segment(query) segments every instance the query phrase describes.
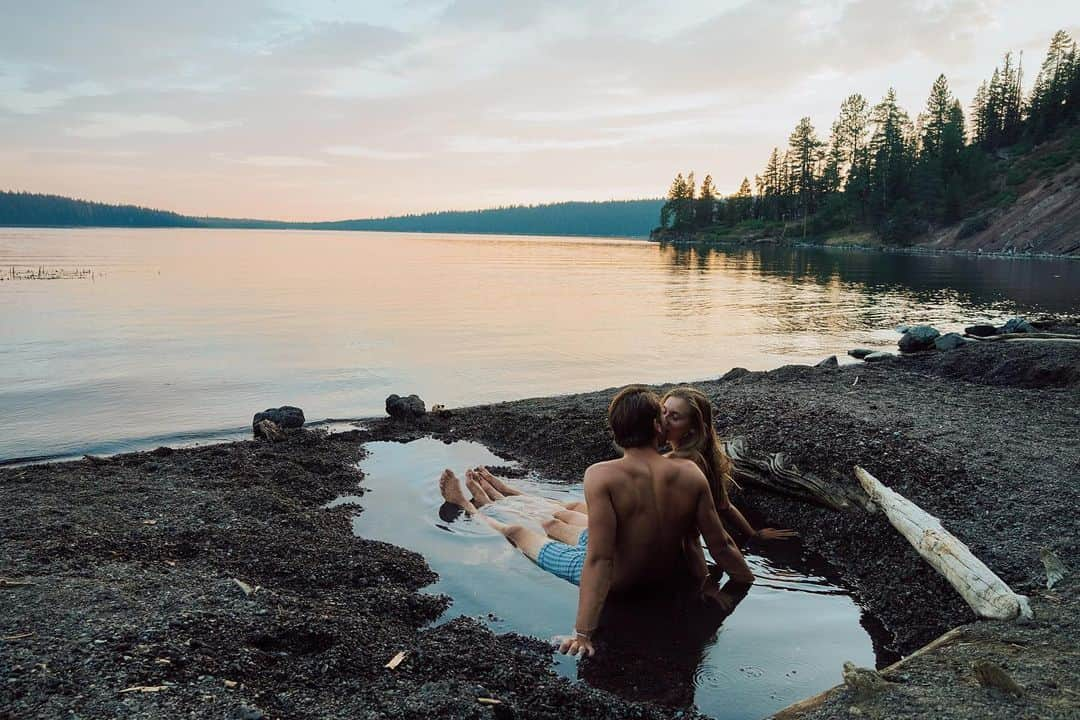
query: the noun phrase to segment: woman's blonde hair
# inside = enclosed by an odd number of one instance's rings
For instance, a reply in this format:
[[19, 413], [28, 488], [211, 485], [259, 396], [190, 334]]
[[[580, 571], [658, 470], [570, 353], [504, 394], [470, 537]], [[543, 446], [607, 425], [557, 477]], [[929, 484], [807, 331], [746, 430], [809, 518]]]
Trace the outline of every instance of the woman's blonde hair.
[[694, 388], [685, 386], [673, 389], [663, 396], [661, 403], [672, 397], [683, 399], [690, 409], [689, 413], [691, 428], [683, 439], [681, 446], [670, 453], [672, 457], [691, 459], [701, 468], [709, 483], [715, 505], [719, 508], [726, 507], [729, 503], [729, 488], [732, 483], [732, 462], [723, 449], [714, 427], [711, 402], [703, 393]]

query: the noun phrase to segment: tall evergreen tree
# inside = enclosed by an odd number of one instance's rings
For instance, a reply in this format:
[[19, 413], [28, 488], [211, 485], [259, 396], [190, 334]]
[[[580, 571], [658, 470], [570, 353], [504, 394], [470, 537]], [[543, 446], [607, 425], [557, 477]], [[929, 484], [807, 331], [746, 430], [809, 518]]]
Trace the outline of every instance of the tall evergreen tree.
[[816, 210], [816, 185], [823, 144], [818, 138], [809, 117], [803, 117], [789, 138], [789, 146], [793, 163], [792, 170], [793, 194], [796, 200], [796, 209], [799, 217], [805, 217]]
[[695, 221], [698, 227], [705, 227], [713, 224], [715, 220], [716, 208], [716, 193], [711, 174], [707, 174], [702, 184], [701, 189], [696, 202], [697, 206], [695, 212]]

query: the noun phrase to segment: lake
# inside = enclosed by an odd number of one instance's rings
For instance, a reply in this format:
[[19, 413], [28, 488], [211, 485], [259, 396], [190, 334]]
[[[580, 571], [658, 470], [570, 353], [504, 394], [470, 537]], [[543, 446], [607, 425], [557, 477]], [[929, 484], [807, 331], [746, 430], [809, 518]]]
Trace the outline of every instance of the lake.
[[[946, 331], [1017, 314], [1080, 313], [1080, 262], [947, 256], [903, 255], [831, 249], [747, 248], [703, 249], [663, 246], [642, 240], [340, 232], [172, 229], [0, 229], [0, 404], [5, 422], [0, 459], [67, 457], [232, 438], [248, 433], [253, 412], [287, 403], [302, 406], [309, 420], [379, 415], [388, 394], [418, 393], [427, 403], [454, 406], [589, 390], [622, 384], [715, 378], [735, 366], [764, 370], [789, 363], [812, 363], [855, 346], [895, 347], [895, 325], [929, 322]], [[40, 271], [63, 279], [30, 279]]]

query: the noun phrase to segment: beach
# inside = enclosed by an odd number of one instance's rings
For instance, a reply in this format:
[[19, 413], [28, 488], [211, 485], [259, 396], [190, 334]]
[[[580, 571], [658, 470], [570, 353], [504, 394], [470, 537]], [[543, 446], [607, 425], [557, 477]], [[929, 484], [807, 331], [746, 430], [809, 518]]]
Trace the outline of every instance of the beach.
[[[0, 469], [0, 524], [5, 550], [0, 560], [0, 717], [81, 716], [363, 717], [550, 718], [693, 717], [693, 711], [628, 701], [552, 674], [546, 640], [494, 633], [467, 617], [432, 627], [448, 600], [421, 591], [436, 578], [421, 556], [388, 544], [352, 537], [348, 509], [321, 507], [342, 494], [364, 494], [358, 467], [366, 442], [422, 437], [478, 441], [522, 467], [573, 484], [588, 464], [615, 456], [604, 419], [611, 388], [588, 393], [451, 409], [406, 423], [375, 417], [346, 432], [290, 430], [284, 442], [248, 441]], [[1030, 596], [1036, 618], [1026, 623], [981, 621], [878, 512], [830, 510], [745, 486], [733, 500], [760, 522], [797, 529], [806, 544], [839, 568], [860, 603], [885, 625], [889, 650], [907, 656], [953, 628], [963, 627], [954, 640], [909, 662], [887, 678], [895, 683], [866, 699], [843, 690], [801, 716], [826, 718], [851, 712], [871, 717], [1073, 717], [1080, 711], [1076, 583], [1080, 458], [1080, 346], [1071, 343], [983, 342], [940, 353], [921, 353], [872, 364], [820, 367], [789, 365], [764, 373], [717, 367], [716, 380], [694, 383], [712, 398], [721, 435], [744, 437], [755, 450], [784, 453], [802, 470], [851, 487], [857, 464], [934, 515], [1017, 592]], [[977, 684], [971, 663], [984, 661], [1000, 665], [1026, 692], [1019, 699]], [[1040, 549], [1053, 550], [1074, 573], [1048, 591]], [[384, 667], [400, 651], [407, 655], [394, 670]]]

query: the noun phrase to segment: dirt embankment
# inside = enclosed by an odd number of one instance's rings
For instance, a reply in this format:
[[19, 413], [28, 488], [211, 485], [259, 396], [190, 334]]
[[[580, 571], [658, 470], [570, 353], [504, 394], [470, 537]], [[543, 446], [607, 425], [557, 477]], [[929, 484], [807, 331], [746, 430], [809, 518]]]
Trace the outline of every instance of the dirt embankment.
[[1000, 190], [995, 200], [998, 206], [979, 213], [957, 224], [938, 231], [919, 245], [930, 249], [1017, 253], [1040, 253], [1080, 257], [1080, 131], [1038, 147], [1028, 154], [1012, 161], [1008, 171], [1003, 175]]
[[[409, 426], [376, 420], [369, 431], [330, 436], [300, 430], [279, 444], [248, 442], [0, 470], [3, 492], [0, 610], [0, 717], [260, 717], [641, 718], [686, 716], [677, 710], [637, 705], [556, 677], [548, 669], [550, 650], [537, 640], [494, 635], [474, 621], [462, 620], [425, 630], [444, 608], [446, 600], [416, 591], [434, 579], [422, 558], [398, 547], [351, 537], [347, 511], [321, 510], [320, 505], [363, 482], [355, 466], [365, 441], [423, 435], [476, 439], [554, 478], [577, 482], [585, 465], [614, 455], [604, 420], [610, 391], [459, 409]], [[739, 372], [700, 385], [713, 399], [722, 433], [745, 435], [756, 449], [786, 452], [801, 468], [846, 484], [856, 463], [936, 515], [1015, 589], [1034, 595], [1034, 625], [979, 623], [957, 657], [935, 654], [893, 678], [904, 685], [863, 702], [842, 694], [817, 717], [833, 717], [853, 705], [869, 716], [1076, 717], [1075, 583], [1054, 594], [1043, 593], [1039, 548], [1052, 548], [1072, 569], [1080, 566], [1076, 508], [1080, 502], [1080, 394], [1075, 383], [1055, 387], [999, 375], [993, 385], [982, 370], [963, 376], [942, 358], [973, 367], [979, 363], [1080, 366], [1080, 348], [1063, 343], [1036, 359], [1025, 343], [988, 343], [943, 353], [840, 368], [785, 367], [768, 373]], [[894, 633], [893, 648], [907, 654], [954, 625], [971, 622], [970, 611], [879, 515], [834, 512], [747, 489], [735, 501], [774, 524], [791, 526], [842, 570], [862, 601]], [[1028, 693], [1024, 699], [1004, 700], [972, 683], [968, 652], [979, 652], [1003, 664]], [[382, 667], [399, 650], [409, 654], [397, 671]], [[477, 697], [497, 697], [503, 705], [480, 705]], [[259, 589], [249, 596], [233, 578]]]

